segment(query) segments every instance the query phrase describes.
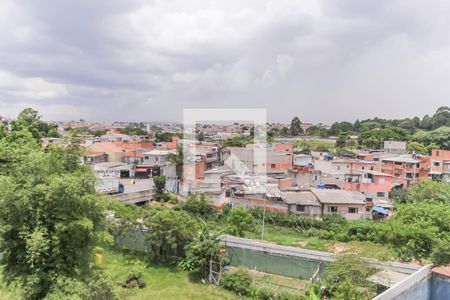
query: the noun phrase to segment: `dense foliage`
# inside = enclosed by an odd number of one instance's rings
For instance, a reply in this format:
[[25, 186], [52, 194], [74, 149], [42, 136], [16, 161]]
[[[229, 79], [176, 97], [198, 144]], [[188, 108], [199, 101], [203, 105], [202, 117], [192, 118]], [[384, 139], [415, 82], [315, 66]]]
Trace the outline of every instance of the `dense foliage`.
[[325, 289], [322, 293], [323, 294], [334, 299], [351, 300], [370, 299], [376, 295], [376, 286], [368, 280], [368, 277], [372, 275], [376, 272], [375, 268], [371, 267], [369, 263], [358, 256], [350, 253], [344, 253], [337, 257], [336, 261], [327, 265], [326, 274], [326, 278], [323, 282]]
[[226, 217], [227, 231], [230, 234], [239, 236], [243, 237], [245, 231], [250, 231], [254, 230], [255, 221], [252, 215], [244, 207], [240, 206], [231, 209]]
[[163, 207], [157, 209], [148, 211], [149, 213], [148, 217], [144, 219], [144, 225], [148, 228], [147, 241], [149, 247], [154, 257], [169, 258], [184, 256], [186, 245], [193, 241], [197, 231], [196, 221], [186, 212]]
[[78, 148], [69, 147], [64, 149], [50, 146], [44, 149], [37, 144], [37, 139], [44, 134], [35, 123], [37, 115], [28, 109], [21, 114], [12, 131], [0, 140], [0, 154], [4, 154], [0, 163], [0, 248], [2, 259], [4, 277], [9, 283], [15, 282], [20, 284], [27, 298], [38, 299], [45, 297], [49, 292], [53, 291], [61, 280], [70, 280], [86, 284], [92, 276], [91, 263], [94, 245], [100, 241], [104, 217], [102, 202], [95, 192], [93, 174], [87, 167], [79, 165]]

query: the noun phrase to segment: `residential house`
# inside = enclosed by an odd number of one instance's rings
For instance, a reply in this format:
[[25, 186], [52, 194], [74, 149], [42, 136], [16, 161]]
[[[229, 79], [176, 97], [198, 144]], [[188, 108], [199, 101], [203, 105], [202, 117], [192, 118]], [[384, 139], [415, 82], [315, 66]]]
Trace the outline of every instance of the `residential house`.
[[293, 145], [293, 144], [282, 143], [278, 143], [274, 145], [273, 150], [277, 151], [293, 153], [294, 148]]
[[288, 206], [288, 210], [290, 214], [304, 215], [314, 217], [322, 217], [322, 204], [313, 193], [309, 190], [302, 190], [300, 191], [291, 191], [283, 193], [284, 201]]
[[195, 151], [196, 155], [201, 155], [205, 157], [205, 170], [209, 170], [223, 166], [225, 161], [227, 160], [230, 155], [230, 150], [222, 146], [217, 144], [203, 143], [196, 143], [190, 147], [195, 147]]
[[322, 205], [322, 216], [333, 214], [337, 214], [349, 220], [363, 219], [368, 217], [370, 215], [371, 217], [370, 207], [366, 212], [366, 204], [365, 197], [362, 193], [353, 191], [349, 191], [333, 189], [320, 189], [314, 188], [310, 190], [317, 198]]
[[371, 207], [376, 205], [385, 208], [392, 209], [392, 205], [389, 201], [389, 193], [394, 185], [393, 184], [393, 177], [392, 175], [376, 171], [369, 171], [357, 170], [351, 174], [347, 174], [345, 178], [345, 182], [343, 188], [347, 191], [357, 191], [362, 193], [366, 197], [367, 205]]
[[94, 143], [88, 147], [89, 151], [94, 152], [102, 152], [107, 154], [109, 163], [110, 162], [123, 162], [124, 151], [123, 148], [113, 143], [109, 142], [96, 142], [98, 143]]
[[436, 149], [432, 150], [430, 162], [430, 172], [429, 176], [434, 180], [448, 182], [450, 182], [450, 150], [444, 150]]
[[168, 142], [163, 142], [157, 143], [157, 148], [163, 150], [172, 150], [177, 148], [178, 137], [177, 136], [173, 136], [172, 139], [172, 141]]
[[397, 155], [401, 155], [406, 154], [406, 149], [407, 143], [404, 141], [384, 141], [384, 145], [383, 150], [387, 153], [395, 154]]
[[115, 129], [111, 129], [111, 130], [106, 133], [106, 134], [99, 137], [99, 140], [102, 142], [126, 142], [131, 141], [131, 137], [129, 135], [123, 134], [120, 133], [119, 130]]
[[163, 175], [169, 178], [176, 178], [176, 171], [175, 166], [169, 163], [168, 159], [169, 153], [175, 153], [175, 150], [163, 150], [158, 149], [150, 151], [143, 153], [143, 159], [141, 164], [136, 166], [136, 173], [140, 173], [140, 175], [145, 177], [150, 176], [156, 176]]
[[429, 177], [430, 167], [430, 156], [412, 155], [401, 155], [389, 158], [383, 158], [382, 161], [381, 172], [393, 175], [393, 182], [406, 187], [407, 186], [417, 183], [421, 180]]
[[[268, 150], [263, 148], [246, 148], [230, 147], [229, 149], [231, 152], [233, 158], [243, 163], [250, 172], [254, 172], [270, 174], [272, 175], [281, 174], [287, 175], [289, 169], [292, 168], [292, 156], [290, 153], [277, 151]], [[262, 159], [265, 154], [265, 161]], [[254, 161], [258, 159], [261, 159], [261, 161]]]
[[288, 174], [289, 178], [291, 178], [292, 182], [292, 186], [300, 188], [304, 188], [317, 187], [321, 183], [323, 183], [321, 171], [316, 170], [311, 168], [300, 168], [294, 166], [294, 168], [289, 169]]
[[381, 167], [380, 163], [375, 161], [362, 160], [354, 159], [344, 159], [326, 160], [321, 159], [317, 160], [314, 160], [314, 169], [318, 170], [322, 172], [322, 174], [326, 174], [331, 176], [344, 183], [345, 175], [350, 174], [356, 170], [368, 170], [372, 171], [375, 170], [379, 171]]
[[104, 152], [88, 151], [81, 156], [81, 161], [83, 164], [90, 165], [101, 163], [108, 162], [108, 154], [107, 154]]

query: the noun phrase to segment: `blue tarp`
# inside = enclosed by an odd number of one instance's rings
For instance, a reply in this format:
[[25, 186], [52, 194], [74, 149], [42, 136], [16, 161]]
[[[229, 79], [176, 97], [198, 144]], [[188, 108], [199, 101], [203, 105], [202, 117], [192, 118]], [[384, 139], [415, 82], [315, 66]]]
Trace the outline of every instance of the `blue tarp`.
[[389, 215], [389, 211], [385, 209], [382, 207], [378, 206], [374, 206], [373, 209], [374, 212], [377, 212], [385, 215]]

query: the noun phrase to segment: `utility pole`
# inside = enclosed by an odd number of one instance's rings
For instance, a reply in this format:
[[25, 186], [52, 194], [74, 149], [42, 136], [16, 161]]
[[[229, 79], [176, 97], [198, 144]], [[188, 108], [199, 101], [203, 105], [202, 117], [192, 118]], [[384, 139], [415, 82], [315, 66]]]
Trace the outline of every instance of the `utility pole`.
[[265, 224], [265, 218], [266, 208], [266, 204], [267, 198], [264, 199], [263, 216], [262, 221], [262, 225], [261, 240], [264, 240], [264, 236]]

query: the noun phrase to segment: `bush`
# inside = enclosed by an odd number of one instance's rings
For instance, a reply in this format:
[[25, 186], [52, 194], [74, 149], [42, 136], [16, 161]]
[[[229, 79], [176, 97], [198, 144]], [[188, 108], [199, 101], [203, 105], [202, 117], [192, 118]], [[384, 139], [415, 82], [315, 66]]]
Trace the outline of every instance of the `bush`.
[[245, 208], [240, 206], [241, 207], [232, 208], [226, 217], [226, 221], [229, 225], [226, 231], [230, 234], [235, 235], [243, 237], [245, 231], [250, 231], [254, 230], [255, 226], [255, 221], [252, 215]]
[[134, 261], [130, 263], [130, 269], [124, 284], [123, 285], [124, 288], [132, 288], [137, 287], [141, 288], [145, 287], [145, 283], [143, 279], [144, 269], [145, 271], [145, 266], [142, 262], [138, 261]]
[[153, 178], [154, 185], [155, 187], [155, 199], [158, 201], [162, 202], [166, 202], [169, 200], [166, 194], [165, 189], [166, 181], [166, 177], [164, 176], [157, 176]]
[[[265, 216], [265, 222], [273, 225], [285, 227], [294, 228], [300, 230], [305, 230], [310, 228], [314, 228], [319, 229], [324, 228], [324, 223], [320, 220], [312, 218], [312, 217], [296, 215], [289, 215], [281, 213], [266, 211]], [[256, 219], [261, 220], [263, 216], [263, 210], [259, 208], [249, 210]]]
[[251, 290], [252, 280], [249, 274], [246, 270], [240, 269], [234, 272], [226, 272], [223, 276], [221, 285], [226, 289], [235, 292], [236, 294], [245, 296], [250, 294]]
[[[326, 289], [325, 293], [329, 296], [336, 296], [336, 299], [348, 299], [346, 298], [340, 298], [346, 295], [352, 296], [357, 295], [357, 298], [347, 298], [350, 299], [369, 299], [375, 295], [375, 285], [367, 280], [367, 278], [375, 273], [376, 269], [370, 266], [367, 261], [364, 260], [357, 256], [350, 254], [344, 254], [338, 256], [336, 261], [327, 265], [326, 275], [326, 279], [324, 283]], [[362, 294], [355, 290], [358, 288], [364, 288], [364, 297], [360, 297]]]
[[432, 261], [433, 265], [438, 266], [445, 266], [449, 264], [450, 264], [450, 242], [445, 242], [447, 243], [442, 243], [437, 246], [434, 250], [432, 254]]
[[83, 282], [72, 278], [64, 277], [58, 277], [58, 278], [45, 298], [47, 300], [60, 300], [64, 299], [77, 300], [88, 300], [92, 299], [105, 300], [112, 300], [118, 298], [114, 291], [112, 282], [107, 278], [98, 275], [97, 277], [88, 282]]
[[187, 201], [183, 204], [182, 208], [187, 211], [197, 216], [206, 217], [212, 215], [214, 209], [212, 207], [209, 200], [207, 195], [203, 193], [194, 193], [189, 196]]

